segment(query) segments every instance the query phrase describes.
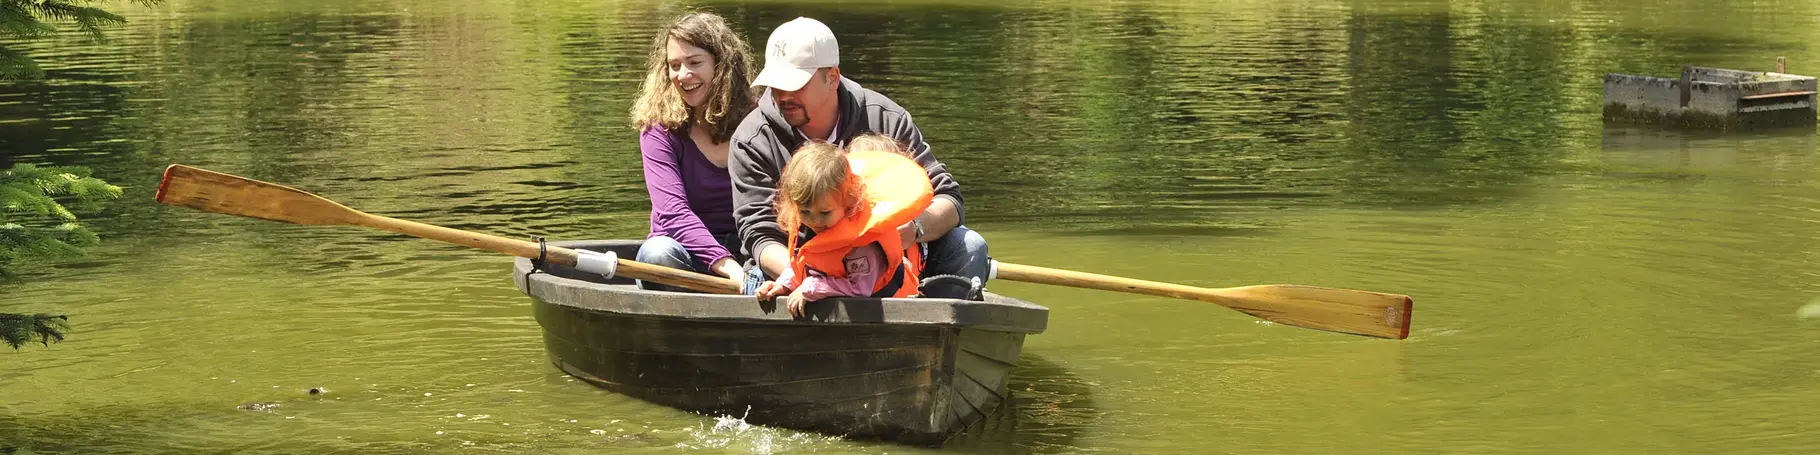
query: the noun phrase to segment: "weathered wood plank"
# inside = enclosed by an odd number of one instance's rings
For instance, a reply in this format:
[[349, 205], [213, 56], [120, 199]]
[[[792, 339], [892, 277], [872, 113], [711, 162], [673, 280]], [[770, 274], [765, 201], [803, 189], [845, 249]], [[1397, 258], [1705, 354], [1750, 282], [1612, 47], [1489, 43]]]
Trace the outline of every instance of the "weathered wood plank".
[[[750, 355], [713, 357], [702, 355], [683, 357], [664, 355], [632, 354], [568, 346], [552, 346], [550, 351], [567, 353], [566, 358], [578, 358], [585, 355], [588, 363], [584, 369], [602, 380], [634, 386], [649, 387], [656, 386], [685, 389], [719, 388], [852, 378], [872, 373], [910, 369], [927, 370], [934, 366], [933, 355], [927, 348], [905, 348], [894, 350], [851, 351], [838, 354], [813, 354], [802, 356], [781, 355], [755, 356]], [[835, 364], [819, 364], [815, 362], [831, 362]]]
[[1809, 90], [1807, 91], [1792, 91], [1743, 96], [1739, 99], [1747, 100], [1751, 100], [1771, 98], [1792, 97], [1814, 95], [1818, 92]]
[[991, 386], [982, 381], [969, 377], [964, 374], [952, 385], [954, 400], [967, 403], [962, 412], [957, 428], [970, 426], [979, 421], [1000, 410], [1006, 402], [1006, 392], [1002, 386]]
[[1019, 359], [1025, 335], [1018, 333], [993, 332], [978, 330], [962, 330], [958, 337], [959, 346], [961, 350], [994, 360], [1010, 366], [1015, 366]]
[[579, 311], [569, 307], [540, 302], [533, 307], [536, 317], [546, 334], [572, 340], [577, 343], [636, 352], [738, 354], [791, 353], [819, 350], [848, 350], [881, 349], [915, 345], [931, 345], [938, 342], [939, 328], [927, 326], [868, 326], [837, 324], [794, 325], [784, 324], [755, 324], [725, 321], [657, 318]]

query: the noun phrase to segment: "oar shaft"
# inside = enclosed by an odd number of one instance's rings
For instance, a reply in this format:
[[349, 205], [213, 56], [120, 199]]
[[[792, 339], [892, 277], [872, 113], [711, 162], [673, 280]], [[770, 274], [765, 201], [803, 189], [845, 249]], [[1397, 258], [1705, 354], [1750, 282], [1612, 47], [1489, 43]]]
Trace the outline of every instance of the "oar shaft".
[[[441, 241], [527, 258], [539, 258], [539, 243], [450, 228], [371, 214], [362, 213], [349, 224]], [[742, 289], [741, 285], [728, 279], [667, 267], [617, 258], [614, 274], [644, 280], [658, 282], [704, 292], [720, 294], [740, 294]], [[545, 246], [544, 257], [547, 262], [567, 267], [578, 267], [584, 253], [572, 249], [555, 246]]]
[[633, 261], [621, 258], [617, 261], [618, 274], [634, 278], [677, 286], [707, 293], [737, 295], [743, 293], [743, 285], [728, 278], [707, 275], [669, 267]]
[[1023, 282], [1131, 293], [1214, 302], [1230, 299], [1204, 288], [1083, 272], [1026, 265], [996, 262], [996, 278]]
[[[383, 216], [382, 215], [364, 214], [350, 223], [354, 225], [376, 229], [498, 252], [518, 257], [535, 258], [539, 257], [539, 245], [533, 242], [517, 239], [511, 239], [483, 233], [461, 230]], [[569, 267], [576, 267], [579, 253], [571, 249], [551, 246], [545, 254], [546, 262]]]

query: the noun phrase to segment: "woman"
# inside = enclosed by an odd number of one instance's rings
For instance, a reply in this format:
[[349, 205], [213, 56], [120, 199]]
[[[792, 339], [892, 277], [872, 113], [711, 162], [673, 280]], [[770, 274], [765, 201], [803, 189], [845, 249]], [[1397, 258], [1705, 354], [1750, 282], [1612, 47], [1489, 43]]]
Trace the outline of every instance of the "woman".
[[[738, 282], [744, 279], [737, 235], [732, 216], [731, 181], [726, 167], [730, 137], [742, 118], [754, 108], [750, 48], [720, 17], [711, 13], [694, 13], [684, 16], [653, 40], [647, 75], [631, 112], [633, 125], [642, 131], [640, 142], [647, 188], [652, 202], [650, 233], [638, 252], [637, 261], [727, 277]], [[640, 281], [641, 288], [673, 290], [668, 286]]]

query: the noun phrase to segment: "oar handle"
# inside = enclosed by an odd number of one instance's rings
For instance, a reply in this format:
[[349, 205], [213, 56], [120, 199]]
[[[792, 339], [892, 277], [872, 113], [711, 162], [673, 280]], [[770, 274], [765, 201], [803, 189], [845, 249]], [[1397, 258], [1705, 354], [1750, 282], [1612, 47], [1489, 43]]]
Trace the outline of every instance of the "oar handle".
[[383, 230], [498, 252], [514, 256], [534, 259], [539, 257], [541, 247], [543, 257], [546, 262], [612, 277], [617, 275], [681, 287], [703, 292], [719, 294], [741, 294], [742, 285], [729, 279], [619, 258], [614, 254], [543, 245], [533, 242], [450, 228], [371, 214], [362, 213], [348, 224]]

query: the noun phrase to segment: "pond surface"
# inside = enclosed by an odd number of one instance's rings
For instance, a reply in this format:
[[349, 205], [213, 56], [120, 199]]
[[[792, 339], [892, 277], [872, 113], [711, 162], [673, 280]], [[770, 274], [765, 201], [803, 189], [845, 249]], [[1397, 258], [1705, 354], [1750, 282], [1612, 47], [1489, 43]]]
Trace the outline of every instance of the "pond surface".
[[[1608, 125], [1600, 120], [1601, 76], [1609, 72], [1670, 76], [1686, 64], [1762, 71], [1786, 55], [1792, 73], [1820, 75], [1820, 4], [1805, 1], [1661, 2], [1288, 1], [875, 4], [709, 3], [760, 44], [774, 26], [801, 14], [827, 21], [842, 41], [844, 73], [907, 106], [964, 188], [969, 218], [1000, 260], [1205, 286], [1289, 283], [1406, 293], [1416, 298], [1415, 331], [1401, 343], [1267, 324], [1212, 304], [1003, 282], [991, 289], [1051, 307], [1049, 331], [1029, 338], [1004, 426], [946, 449], [958, 453], [1805, 453], [1820, 445], [1820, 322], [1798, 314], [1820, 294], [1820, 158], [1813, 129], [1724, 135]], [[0, 163], [82, 164], [127, 190], [125, 198], [87, 219], [105, 240], [84, 259], [36, 266], [0, 283], [0, 311], [69, 313], [75, 328], [65, 343], [0, 351], [0, 447], [43, 453], [924, 453], [919, 449], [756, 427], [632, 401], [565, 376], [548, 363], [527, 298], [512, 288], [506, 256], [366, 230], [287, 225], [166, 207], [151, 201], [162, 167], [177, 162], [294, 186], [373, 213], [520, 238], [641, 238], [649, 210], [627, 114], [650, 36], [685, 7], [649, 2], [176, 2], [153, 8], [112, 4], [132, 21], [96, 45], [74, 35], [13, 46], [41, 59], [48, 81], [0, 86]]]

